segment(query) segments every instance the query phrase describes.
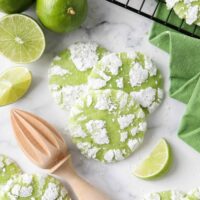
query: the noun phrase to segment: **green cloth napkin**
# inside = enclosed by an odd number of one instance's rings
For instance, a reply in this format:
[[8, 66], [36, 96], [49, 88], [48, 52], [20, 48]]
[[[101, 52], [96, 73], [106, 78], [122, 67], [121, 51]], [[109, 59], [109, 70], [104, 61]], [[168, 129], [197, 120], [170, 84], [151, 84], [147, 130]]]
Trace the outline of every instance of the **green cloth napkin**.
[[[180, 127], [178, 132], [178, 136], [189, 145], [196, 150], [200, 152], [200, 39], [196, 39], [179, 33], [175, 31], [157, 23], [154, 23], [150, 35], [149, 39], [151, 43], [170, 54], [170, 86], [169, 93], [171, 97], [180, 101], [188, 105], [184, 115], [181, 121]], [[163, 3], [158, 10], [157, 16], [162, 19], [166, 19], [169, 12]], [[173, 12], [169, 20], [175, 24], [180, 24], [181, 21]], [[184, 25], [185, 30], [191, 30], [194, 28], [185, 24]], [[196, 33], [200, 33], [199, 28]]]

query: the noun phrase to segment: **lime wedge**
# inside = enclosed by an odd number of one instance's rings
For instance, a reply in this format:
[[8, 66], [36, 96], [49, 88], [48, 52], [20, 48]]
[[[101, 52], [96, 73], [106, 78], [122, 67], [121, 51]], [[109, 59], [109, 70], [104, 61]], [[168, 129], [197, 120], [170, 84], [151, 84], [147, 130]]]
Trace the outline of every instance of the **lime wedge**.
[[136, 176], [139, 178], [146, 179], [150, 179], [159, 177], [164, 174], [168, 171], [171, 165], [172, 156], [169, 144], [163, 139], [161, 139], [159, 143], [156, 146], [148, 157], [135, 169], [134, 174]]
[[11, 68], [7, 70], [0, 74], [0, 106], [3, 106], [14, 102], [21, 98], [27, 91], [29, 89], [31, 82], [32, 78], [31, 74], [27, 68], [21, 67], [14, 67], [16, 68]]
[[35, 61], [40, 58], [44, 50], [45, 46], [45, 40], [44, 35], [40, 27], [34, 20], [27, 16], [19, 14], [11, 14], [13, 15], [8, 15], [4, 17], [0, 20], [0, 53], [12, 61], [18, 63], [29, 63]]

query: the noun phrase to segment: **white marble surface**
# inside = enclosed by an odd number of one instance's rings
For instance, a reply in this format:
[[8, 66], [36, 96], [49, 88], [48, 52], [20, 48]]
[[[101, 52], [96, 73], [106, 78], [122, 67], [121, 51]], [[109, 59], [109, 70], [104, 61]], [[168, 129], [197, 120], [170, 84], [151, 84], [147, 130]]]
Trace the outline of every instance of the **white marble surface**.
[[[9, 112], [12, 107], [21, 108], [39, 115], [47, 120], [54, 125], [61, 133], [65, 133], [65, 123], [66, 119], [65, 114], [54, 102], [48, 90], [47, 81], [47, 70], [51, 60], [57, 52], [75, 41], [83, 41], [94, 40], [112, 51], [121, 51], [126, 48], [129, 47], [142, 51], [154, 59], [161, 70], [165, 78], [165, 86], [166, 96], [163, 103], [157, 111], [149, 117], [148, 124], [148, 129], [143, 146], [136, 153], [128, 159], [119, 163], [105, 165], [98, 162], [83, 158], [72, 143], [69, 135], [66, 136], [66, 140], [69, 146], [69, 149], [73, 156], [73, 161], [77, 171], [94, 185], [110, 195], [113, 200], [125, 200], [142, 199], [141, 196], [150, 192], [171, 189], [181, 189], [187, 191], [196, 186], [200, 186], [200, 155], [177, 138], [177, 129], [181, 118], [184, 112], [185, 106], [179, 102], [170, 98], [167, 93], [169, 85], [169, 71], [168, 67], [169, 63], [169, 56], [152, 45], [148, 41], [148, 35], [152, 22], [144, 18], [116, 6], [112, 5], [104, 0], [89, 0], [90, 6], [89, 16], [85, 24], [78, 30], [72, 33], [63, 35], [56, 34], [45, 30], [46, 35], [47, 45], [45, 53], [40, 60], [27, 66], [32, 71], [33, 77], [33, 83], [31, 89], [23, 99], [14, 104], [0, 108], [0, 153], [8, 155], [17, 161], [26, 172], [31, 172], [42, 171], [29, 162], [20, 150], [16, 143], [11, 126]], [[159, 180], [153, 181], [148, 181], [140, 180], [132, 175], [133, 167], [148, 154], [161, 137], [166, 138], [173, 147], [174, 160], [171, 172]], [[15, 66], [15, 64], [9, 62], [4, 58], [0, 57], [0, 72], [9, 67]], [[35, 16], [34, 7], [26, 13]]]

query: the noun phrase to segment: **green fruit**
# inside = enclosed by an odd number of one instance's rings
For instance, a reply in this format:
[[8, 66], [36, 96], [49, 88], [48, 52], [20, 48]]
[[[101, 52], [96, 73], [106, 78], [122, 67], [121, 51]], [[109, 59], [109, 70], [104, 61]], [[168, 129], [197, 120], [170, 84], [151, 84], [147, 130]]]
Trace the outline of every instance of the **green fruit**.
[[34, 1], [35, 0], [0, 0], [0, 11], [2, 11], [9, 14], [14, 13], [18, 13], [23, 11], [29, 7]]
[[45, 27], [53, 31], [61, 33], [65, 32], [69, 32], [79, 27], [84, 21], [87, 15], [88, 6], [87, 1], [88, 0], [37, 0], [36, 11], [39, 18]]
[[148, 157], [138, 166], [134, 172], [134, 175], [142, 179], [151, 179], [159, 177], [166, 173], [170, 168], [172, 159], [171, 149], [168, 143], [163, 139], [161, 139], [159, 143], [156, 146]]
[[10, 68], [4, 71], [0, 74], [0, 106], [2, 106], [10, 104], [15, 102], [23, 96], [28, 90], [30, 86], [32, 79], [32, 78], [31, 74], [27, 68], [21, 67], [13, 67], [15, 68]]
[[44, 35], [39, 25], [31, 18], [27, 16], [19, 14], [10, 14], [12, 15], [7, 15], [0, 20], [0, 53], [6, 57], [7, 58], [16, 63], [30, 63], [39, 59], [44, 51], [45, 47], [45, 40]]

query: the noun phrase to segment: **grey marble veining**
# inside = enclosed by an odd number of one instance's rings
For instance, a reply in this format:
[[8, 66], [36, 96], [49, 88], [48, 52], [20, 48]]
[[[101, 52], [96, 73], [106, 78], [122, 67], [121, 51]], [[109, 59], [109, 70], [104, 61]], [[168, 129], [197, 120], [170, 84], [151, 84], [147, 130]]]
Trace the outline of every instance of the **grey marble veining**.
[[[5, 107], [0, 107], [0, 153], [8, 155], [17, 161], [25, 171], [30, 172], [42, 171], [27, 160], [17, 145], [12, 132], [10, 121], [9, 111], [13, 107], [21, 108], [39, 115], [54, 125], [62, 133], [66, 133], [65, 137], [71, 153], [72, 153], [74, 165], [79, 173], [97, 187], [109, 194], [113, 200], [130, 200], [141, 199], [141, 196], [150, 192], [171, 189], [181, 189], [187, 191], [193, 187], [200, 186], [199, 180], [200, 178], [200, 155], [194, 151], [177, 138], [177, 132], [178, 126], [185, 109], [183, 104], [170, 98], [167, 93], [169, 85], [169, 71], [168, 67], [169, 63], [169, 56], [152, 45], [148, 41], [148, 33], [150, 30], [152, 22], [144, 18], [109, 3], [104, 0], [89, 0], [90, 7], [88, 18], [82, 27], [74, 32], [69, 34], [57, 34], [45, 30], [47, 45], [45, 53], [40, 60], [27, 66], [31, 71], [33, 75], [33, 83], [30, 90], [25, 97], [16, 103]], [[71, 142], [70, 136], [65, 129], [66, 125], [66, 118], [65, 114], [54, 102], [48, 90], [47, 70], [51, 60], [57, 52], [65, 48], [70, 44], [77, 41], [88, 41], [90, 40], [96, 41], [110, 50], [115, 52], [130, 48], [144, 52], [153, 59], [160, 69], [165, 79], [165, 98], [162, 104], [157, 111], [150, 116], [148, 120], [148, 129], [144, 143], [140, 149], [132, 156], [128, 159], [119, 163], [105, 165], [95, 161], [85, 159]], [[173, 147], [174, 161], [172, 169], [168, 175], [156, 181], [148, 181], [140, 180], [133, 176], [132, 173], [134, 166], [149, 153], [161, 137], [166, 138]], [[4, 58], [0, 56], [0, 71], [15, 65]], [[34, 7], [26, 13], [35, 16]]]

